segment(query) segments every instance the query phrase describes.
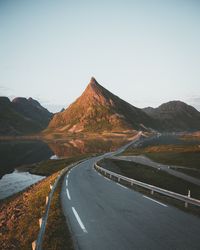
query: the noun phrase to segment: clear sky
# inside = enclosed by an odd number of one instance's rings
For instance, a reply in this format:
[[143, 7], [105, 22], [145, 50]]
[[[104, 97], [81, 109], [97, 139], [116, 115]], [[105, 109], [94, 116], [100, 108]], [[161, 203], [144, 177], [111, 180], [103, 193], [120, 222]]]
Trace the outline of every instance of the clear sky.
[[195, 106], [200, 110], [200, 0], [194, 0], [96, 0], [0, 0], [0, 95], [33, 97], [37, 99], [45, 106], [54, 111], [67, 106], [81, 94], [92, 76], [101, 84], [117, 95], [134, 105], [140, 107], [151, 106], [155, 107], [166, 101], [179, 99]]

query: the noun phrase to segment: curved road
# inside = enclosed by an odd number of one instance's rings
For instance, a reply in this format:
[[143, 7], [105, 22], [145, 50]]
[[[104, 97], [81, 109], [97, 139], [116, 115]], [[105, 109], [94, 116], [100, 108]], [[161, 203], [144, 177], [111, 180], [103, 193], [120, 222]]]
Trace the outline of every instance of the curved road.
[[159, 249], [174, 250], [195, 250], [200, 249], [200, 219], [192, 215], [183, 212], [175, 208], [150, 199], [137, 192], [124, 187], [98, 174], [93, 168], [94, 162], [101, 158], [97, 157], [81, 163], [70, 171], [65, 177], [62, 188], [61, 197], [63, 210], [71, 230], [76, 249], [87, 250], [153, 250]]
[[111, 156], [112, 159], [128, 161], [130, 161], [146, 165], [166, 172], [177, 177], [192, 183], [196, 185], [200, 186], [200, 181], [199, 179], [188, 175], [176, 170], [172, 169], [173, 167], [176, 168], [177, 166], [161, 164], [162, 163], [158, 163], [152, 160], [146, 156], [144, 155], [138, 155], [134, 156], [134, 155], [132, 156]]

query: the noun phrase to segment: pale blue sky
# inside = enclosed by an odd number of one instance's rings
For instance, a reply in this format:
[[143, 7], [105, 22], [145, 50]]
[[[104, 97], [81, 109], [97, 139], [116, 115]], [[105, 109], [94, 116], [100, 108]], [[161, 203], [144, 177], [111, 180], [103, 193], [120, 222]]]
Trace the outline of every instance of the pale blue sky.
[[94, 76], [100, 84], [127, 101], [138, 107], [157, 106], [163, 102], [179, 99], [194, 105], [200, 110], [200, 1], [196, 0], [119, 0], [101, 0], [97, 1], [93, 0], [0, 0], [0, 95], [33, 97], [40, 100], [43, 105], [53, 110], [68, 106], [71, 102], [81, 94], [91, 77]]

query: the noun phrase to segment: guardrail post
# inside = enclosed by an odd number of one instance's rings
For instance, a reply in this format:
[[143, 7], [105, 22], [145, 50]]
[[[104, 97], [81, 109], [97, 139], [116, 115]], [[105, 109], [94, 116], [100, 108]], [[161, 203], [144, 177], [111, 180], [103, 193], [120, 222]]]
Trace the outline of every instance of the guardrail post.
[[32, 250], [35, 250], [36, 248], [36, 240], [32, 242]]
[[40, 218], [39, 221], [39, 226], [41, 229], [42, 222], [42, 218]]
[[120, 182], [120, 177], [118, 177], [118, 182]]
[[46, 206], [48, 202], [48, 196], [46, 196]]
[[151, 190], [151, 195], [155, 194], [154, 193], [154, 190]]
[[188, 208], [188, 204], [189, 203], [185, 202], [185, 208]]
[[191, 193], [189, 189], [188, 191], [188, 197], [190, 198], [191, 197]]

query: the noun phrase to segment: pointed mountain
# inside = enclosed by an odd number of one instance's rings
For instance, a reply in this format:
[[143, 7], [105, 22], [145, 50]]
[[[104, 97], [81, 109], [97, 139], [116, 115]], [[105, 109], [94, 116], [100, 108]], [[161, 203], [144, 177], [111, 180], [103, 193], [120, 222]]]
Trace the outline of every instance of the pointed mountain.
[[56, 113], [50, 123], [46, 132], [83, 132], [92, 132], [115, 131], [124, 131], [129, 130], [140, 129], [146, 127], [155, 127], [155, 121], [144, 112], [142, 110], [135, 107], [116, 96], [99, 84], [93, 76], [88, 85], [82, 95], [64, 111], [61, 113]]
[[162, 129], [166, 131], [184, 131], [199, 130], [200, 128], [200, 112], [198, 111], [193, 107], [183, 102], [179, 101], [171, 101], [161, 105], [157, 108], [153, 108], [149, 107], [143, 109], [148, 115], [157, 120], [162, 124]]

